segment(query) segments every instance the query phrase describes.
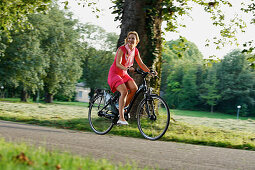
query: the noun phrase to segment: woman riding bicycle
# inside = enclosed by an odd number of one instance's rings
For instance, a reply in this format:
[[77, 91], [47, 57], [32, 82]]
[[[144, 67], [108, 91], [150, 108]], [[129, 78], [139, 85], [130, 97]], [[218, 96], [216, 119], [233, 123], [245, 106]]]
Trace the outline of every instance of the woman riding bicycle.
[[134, 72], [135, 69], [132, 67], [135, 59], [138, 64], [142, 70], [146, 72], [150, 72], [150, 71], [146, 65], [145, 65], [141, 59], [138, 49], [136, 47], [140, 40], [139, 39], [138, 33], [134, 31], [132, 31], [127, 34], [124, 45], [119, 47], [116, 54], [114, 61], [111, 67], [110, 68], [108, 76], [108, 83], [113, 93], [117, 91], [121, 92], [120, 93], [119, 102], [119, 114], [120, 116], [118, 121], [117, 124], [122, 125], [128, 125], [128, 122], [125, 120], [124, 115], [124, 107], [128, 105], [138, 88], [134, 80], [128, 75], [127, 71]]

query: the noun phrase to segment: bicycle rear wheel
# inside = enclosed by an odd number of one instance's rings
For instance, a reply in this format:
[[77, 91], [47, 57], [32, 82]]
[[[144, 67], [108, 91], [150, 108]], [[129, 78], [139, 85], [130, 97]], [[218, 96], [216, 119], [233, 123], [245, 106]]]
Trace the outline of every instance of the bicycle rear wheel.
[[109, 118], [111, 117], [106, 116], [107, 108], [102, 110], [102, 112], [98, 112], [105, 106], [105, 97], [101, 94], [97, 95], [96, 95], [92, 102], [91, 102], [88, 115], [89, 122], [92, 129], [95, 133], [102, 135], [107, 133], [111, 130], [113, 126], [112, 119]]
[[151, 95], [151, 99], [149, 100], [143, 99], [140, 104], [138, 108], [137, 118], [138, 128], [141, 134], [147, 139], [152, 140], [156, 140], [160, 138], [164, 135], [168, 128], [170, 120], [170, 113], [168, 105], [166, 103], [160, 96], [156, 95]]

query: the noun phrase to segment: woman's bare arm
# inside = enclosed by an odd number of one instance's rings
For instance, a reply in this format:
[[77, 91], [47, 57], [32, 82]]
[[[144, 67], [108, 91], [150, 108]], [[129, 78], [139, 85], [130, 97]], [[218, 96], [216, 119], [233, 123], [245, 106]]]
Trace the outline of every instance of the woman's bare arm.
[[146, 72], [150, 72], [150, 70], [143, 62], [140, 56], [139, 51], [137, 56], [135, 56], [135, 59], [138, 64], [142, 70]]
[[127, 70], [129, 69], [127, 68], [121, 64], [122, 60], [123, 51], [120, 49], [118, 49], [117, 53], [116, 66], [121, 69], [124, 70], [128, 71]]

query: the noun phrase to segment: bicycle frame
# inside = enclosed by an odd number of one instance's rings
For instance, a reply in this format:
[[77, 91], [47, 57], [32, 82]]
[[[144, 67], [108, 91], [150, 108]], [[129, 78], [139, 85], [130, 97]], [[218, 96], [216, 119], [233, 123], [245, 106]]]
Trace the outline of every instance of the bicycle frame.
[[[146, 77], [149, 73], [147, 72], [136, 70], [136, 72], [142, 75], [143, 80], [138, 89], [133, 96], [129, 105], [124, 113], [124, 118], [128, 121], [130, 111], [134, 105], [140, 95], [143, 99], [140, 102], [138, 108], [134, 108], [138, 114], [136, 115], [138, 128], [141, 134], [147, 139], [152, 140], [156, 140], [160, 138], [164, 135], [168, 128], [170, 121], [170, 113], [169, 108], [166, 102], [161, 97], [156, 94], [153, 94], [150, 88], [147, 86]], [[91, 127], [94, 132], [98, 134], [103, 135], [107, 133], [111, 130], [114, 125], [118, 125], [117, 122], [119, 118], [119, 111], [116, 106], [120, 95], [120, 93], [116, 93], [109, 98], [107, 97], [106, 90], [102, 89], [98, 89], [95, 94], [91, 101], [91, 104], [89, 108], [88, 119]]]
[[[118, 97], [119, 96], [114, 96], [112, 100], [112, 98], [110, 99], [109, 100], [104, 106], [104, 107], [99, 110], [98, 112], [100, 112], [104, 110], [105, 108], [109, 106], [110, 105], [108, 104], [113, 105], [113, 103]], [[114, 111], [113, 113], [115, 113]], [[101, 101], [100, 102], [101, 104]]]
[[139, 87], [132, 99], [127, 109], [126, 114], [129, 113], [133, 105], [135, 100], [136, 100], [140, 93], [144, 92], [145, 94], [147, 90], [148, 89], [145, 78], [144, 79], [143, 83], [139, 86]]

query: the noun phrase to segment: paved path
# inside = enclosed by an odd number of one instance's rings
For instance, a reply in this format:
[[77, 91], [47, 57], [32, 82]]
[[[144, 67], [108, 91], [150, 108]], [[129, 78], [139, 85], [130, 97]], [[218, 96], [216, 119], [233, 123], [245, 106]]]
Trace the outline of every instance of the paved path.
[[154, 141], [149, 141], [144, 139], [140, 139], [106, 135], [101, 136], [93, 133], [51, 128], [4, 121], [0, 121], [0, 137], [4, 137], [7, 141], [28, 142], [33, 144], [46, 146], [50, 149], [55, 149], [72, 152], [72, 153], [85, 156], [90, 156], [96, 158], [105, 158], [114, 163], [123, 162], [123, 163], [130, 162], [136, 162], [141, 167], [148, 165], [152, 167], [157, 167], [161, 169], [192, 170], [220, 170], [227, 169], [231, 170], [236, 169], [251, 170], [255, 170], [255, 152], [242, 150], [212, 147], [194, 145], [170, 142]]

